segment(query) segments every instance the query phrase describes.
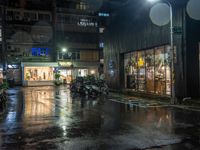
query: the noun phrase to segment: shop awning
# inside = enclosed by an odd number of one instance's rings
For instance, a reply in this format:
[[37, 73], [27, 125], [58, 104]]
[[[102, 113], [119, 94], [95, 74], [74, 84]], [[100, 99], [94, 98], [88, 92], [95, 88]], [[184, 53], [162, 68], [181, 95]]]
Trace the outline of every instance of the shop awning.
[[60, 62], [62, 61], [58, 62], [59, 66], [64, 67], [70, 67], [72, 64], [72, 62]]
[[58, 63], [56, 62], [22, 62], [21, 65], [23, 67], [58, 67]]
[[73, 63], [74, 67], [87, 67], [85, 68], [92, 67], [97, 67], [101, 64], [98, 62], [75, 62]]

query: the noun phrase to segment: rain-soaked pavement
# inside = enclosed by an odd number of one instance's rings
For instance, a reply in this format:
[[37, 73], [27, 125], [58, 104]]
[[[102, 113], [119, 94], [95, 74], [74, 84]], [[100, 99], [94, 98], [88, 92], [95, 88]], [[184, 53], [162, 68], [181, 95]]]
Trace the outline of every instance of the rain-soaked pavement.
[[7, 108], [7, 112], [4, 116], [0, 118], [0, 149], [6, 149], [10, 150], [25, 149], [29, 150], [36, 149], [87, 150], [100, 150], [111, 149], [116, 150], [133, 149], [145, 149], [158, 150], [162, 149], [171, 150], [171, 149], [182, 150], [187, 149], [196, 150], [200, 150], [200, 112], [174, 108], [170, 108], [169, 106], [153, 107], [142, 107], [134, 106], [130, 108], [126, 105], [109, 100], [105, 98], [100, 98], [96, 100], [87, 100], [79, 98], [71, 98], [69, 90], [65, 87], [29, 87], [27, 88], [13, 88], [8, 91], [9, 97], [9, 103]]

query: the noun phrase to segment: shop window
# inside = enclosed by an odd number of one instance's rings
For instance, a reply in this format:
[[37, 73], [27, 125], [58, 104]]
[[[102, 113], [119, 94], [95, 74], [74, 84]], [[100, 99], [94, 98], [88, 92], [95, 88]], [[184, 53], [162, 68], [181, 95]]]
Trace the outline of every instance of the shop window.
[[124, 55], [125, 61], [124, 59], [125, 69], [125, 87], [131, 89], [142, 92], [153, 93], [160, 95], [170, 95], [171, 93], [171, 76], [169, 58], [170, 51], [169, 46], [164, 46], [162, 47], [158, 47], [153, 49], [142, 51], [138, 51], [130, 53]]
[[146, 51], [146, 61], [145, 59], [146, 67], [146, 89], [148, 93], [154, 93], [154, 65], [155, 61], [154, 54], [154, 50], [150, 50]]
[[143, 91], [147, 90], [145, 88], [145, 79], [146, 81], [145, 75], [146, 77], [145, 72], [146, 74], [145, 69], [145, 53], [144, 51], [140, 51], [139, 53], [138, 51], [137, 67], [138, 65], [138, 89], [139, 91]]
[[166, 69], [165, 67], [166, 71], [166, 94], [169, 95], [171, 94], [171, 75], [170, 60], [170, 46], [165, 46], [165, 65]]
[[164, 47], [159, 47], [161, 48], [157, 48], [155, 51], [155, 90], [156, 94], [160, 94], [161, 95], [165, 94], [165, 90], [166, 86], [165, 88], [166, 81], [165, 79], [166, 73], [165, 60]]
[[88, 75], [88, 69], [78, 69], [78, 76], [80, 77], [84, 77]]
[[59, 70], [60, 72], [61, 78], [64, 82], [69, 83], [72, 81], [72, 70], [70, 69], [63, 69]]
[[138, 88], [138, 82], [137, 77], [138, 79], [137, 70], [137, 52], [133, 53], [127, 54], [125, 56], [125, 71], [126, 73], [125, 78], [126, 88], [132, 89], [136, 91]]
[[50, 81], [54, 79], [53, 74], [53, 68], [51, 67], [25, 67], [24, 70], [24, 80], [29, 81]]

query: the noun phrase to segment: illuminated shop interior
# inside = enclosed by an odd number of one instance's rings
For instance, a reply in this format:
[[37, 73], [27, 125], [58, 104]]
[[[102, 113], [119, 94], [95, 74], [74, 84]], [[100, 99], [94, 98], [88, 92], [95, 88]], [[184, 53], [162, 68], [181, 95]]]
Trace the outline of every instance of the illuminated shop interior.
[[88, 75], [88, 69], [78, 69], [78, 76], [80, 77], [84, 77]]
[[62, 70], [58, 70], [60, 71], [61, 78], [63, 81], [64, 79], [67, 84], [71, 83], [72, 79], [72, 69], [60, 69]]
[[163, 47], [158, 47], [151, 49], [150, 49], [143, 51], [137, 51], [125, 54], [125, 58], [124, 62], [125, 68], [125, 87], [132, 90], [142, 92], [149, 93], [153, 93], [159, 95], [170, 95], [171, 93], [171, 78], [169, 58], [170, 51], [169, 46], [161, 46]]
[[29, 81], [50, 81], [54, 80], [54, 75], [53, 71], [54, 71], [53, 67], [24, 67], [24, 80]]

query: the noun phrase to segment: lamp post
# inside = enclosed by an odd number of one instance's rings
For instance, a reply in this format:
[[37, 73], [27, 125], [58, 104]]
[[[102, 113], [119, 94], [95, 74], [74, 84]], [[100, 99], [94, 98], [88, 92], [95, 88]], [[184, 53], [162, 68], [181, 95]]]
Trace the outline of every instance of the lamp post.
[[62, 52], [64, 53], [68, 51], [67, 50], [66, 48], [62, 48]]
[[163, 2], [167, 4], [169, 6], [170, 10], [170, 59], [171, 63], [170, 61], [171, 65], [171, 104], [175, 104], [176, 100], [175, 92], [174, 81], [174, 46], [173, 31], [173, 11], [172, 6], [170, 2], [166, 0], [148, 0], [149, 2], [154, 3], [159, 2]]

